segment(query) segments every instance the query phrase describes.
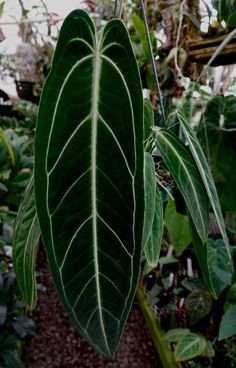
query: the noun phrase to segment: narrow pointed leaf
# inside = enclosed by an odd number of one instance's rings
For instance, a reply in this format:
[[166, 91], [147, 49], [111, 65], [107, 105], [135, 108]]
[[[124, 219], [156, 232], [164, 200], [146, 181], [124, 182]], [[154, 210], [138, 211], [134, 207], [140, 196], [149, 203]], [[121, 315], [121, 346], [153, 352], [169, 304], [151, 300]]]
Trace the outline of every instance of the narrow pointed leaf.
[[150, 237], [145, 248], [145, 255], [149, 266], [153, 268], [157, 266], [160, 254], [162, 241], [163, 229], [164, 222], [163, 221], [163, 207], [160, 192], [157, 186], [156, 188], [155, 209], [154, 217]]
[[154, 219], [156, 203], [156, 185], [155, 168], [152, 156], [148, 153], [146, 152], [144, 157], [145, 157], [144, 165], [145, 167], [144, 181], [145, 199], [144, 223], [143, 232], [143, 238], [142, 242], [144, 250], [150, 238]]
[[214, 181], [208, 164], [202, 149], [196, 136], [192, 129], [190, 127], [185, 117], [181, 114], [177, 112], [177, 116], [180, 122], [186, 139], [189, 145], [189, 148], [192, 154], [203, 182], [211, 205], [213, 210], [222, 236], [230, 258], [231, 258], [229, 247], [228, 240], [225, 228], [224, 221], [222, 214], [219, 200]]
[[37, 296], [35, 274], [35, 268], [37, 249], [40, 236], [40, 230], [36, 210], [33, 186], [33, 177], [32, 177], [26, 190], [25, 196], [19, 210], [14, 227], [13, 248], [13, 263], [18, 285], [22, 294], [24, 301], [29, 308], [34, 308], [37, 300]]
[[140, 264], [144, 207], [143, 156], [143, 100], [140, 79], [137, 65], [126, 28], [120, 20], [114, 19], [107, 24], [98, 42], [93, 22], [86, 12], [77, 9], [67, 17], [62, 27], [50, 74], [47, 79], [42, 95], [36, 132], [35, 165], [35, 193], [37, 210], [44, 243], [57, 290], [64, 306], [75, 326], [88, 342], [98, 351], [107, 356], [113, 355], [121, 336], [133, 299], [138, 279]]
[[157, 129], [155, 133], [157, 148], [160, 152], [163, 159], [174, 179], [185, 200], [187, 206], [199, 235], [203, 242], [206, 241], [208, 234], [209, 214], [208, 207], [208, 201], [205, 189], [203, 185], [202, 180], [195, 163], [191, 155], [188, 150], [175, 134], [165, 129]]
[[144, 140], [145, 142], [149, 139], [152, 134], [152, 127], [154, 123], [154, 113], [152, 105], [150, 101], [146, 97], [144, 100]]

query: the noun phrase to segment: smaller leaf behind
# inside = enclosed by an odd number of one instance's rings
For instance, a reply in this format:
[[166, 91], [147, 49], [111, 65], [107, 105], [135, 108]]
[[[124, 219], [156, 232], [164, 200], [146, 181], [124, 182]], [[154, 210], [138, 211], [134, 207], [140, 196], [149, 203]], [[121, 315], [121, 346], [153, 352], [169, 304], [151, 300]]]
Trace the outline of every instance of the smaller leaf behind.
[[223, 241], [219, 240], [215, 241], [211, 239], [206, 244], [202, 242], [197, 233], [194, 225], [191, 219], [190, 222], [190, 229], [191, 229], [194, 248], [198, 261], [200, 267], [203, 274], [204, 280], [207, 286], [211, 291], [214, 298], [217, 299], [222, 291], [226, 286], [230, 284], [231, 277], [233, 273], [233, 268], [232, 264], [229, 259]]
[[36, 211], [33, 186], [33, 176], [32, 176], [26, 190], [24, 199], [21, 205], [14, 225], [13, 248], [13, 263], [19, 288], [22, 294], [24, 301], [29, 308], [34, 308], [36, 304], [37, 298], [35, 275], [35, 267], [37, 248], [40, 236], [40, 230]]
[[219, 340], [221, 340], [229, 338], [236, 335], [236, 304], [232, 304], [227, 310], [223, 316], [220, 324], [219, 335]]
[[180, 362], [192, 359], [200, 355], [204, 350], [206, 346], [206, 340], [204, 337], [194, 333], [190, 332], [186, 334], [178, 341], [174, 355], [175, 355], [176, 360]]
[[225, 228], [224, 221], [222, 214], [219, 200], [214, 181], [211, 172], [204, 154], [196, 136], [193, 131], [190, 127], [185, 117], [181, 114], [177, 112], [177, 116], [180, 122], [186, 139], [189, 145], [190, 150], [192, 154], [200, 175], [204, 184], [205, 189], [216, 218], [217, 222], [227, 250], [229, 258], [231, 259], [231, 256], [229, 248], [228, 240]]
[[209, 215], [208, 200], [202, 180], [195, 163], [189, 151], [176, 135], [170, 131], [165, 129], [157, 129], [155, 132], [157, 149], [158, 149], [165, 163], [172, 175], [185, 200], [186, 205], [190, 213], [199, 236], [205, 244], [208, 235]]
[[148, 153], [146, 151], [145, 155], [144, 160], [145, 158], [144, 164], [145, 176], [144, 174], [145, 181], [144, 179], [145, 202], [144, 219], [143, 232], [142, 241], [143, 249], [145, 249], [151, 235], [154, 218], [155, 213], [156, 201], [156, 187], [155, 168], [152, 156]]
[[163, 223], [163, 207], [160, 192], [157, 186], [156, 188], [155, 210], [154, 216], [151, 233], [150, 237], [145, 248], [145, 253], [147, 261], [149, 265], [149, 266], [153, 268], [157, 266], [159, 259], [161, 248], [164, 221]]

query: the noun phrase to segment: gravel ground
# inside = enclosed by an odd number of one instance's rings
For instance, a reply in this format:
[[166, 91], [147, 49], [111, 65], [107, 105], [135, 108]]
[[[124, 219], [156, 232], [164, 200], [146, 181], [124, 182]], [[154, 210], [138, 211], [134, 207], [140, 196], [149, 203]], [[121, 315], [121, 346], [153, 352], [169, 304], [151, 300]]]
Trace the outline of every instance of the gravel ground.
[[97, 354], [78, 334], [71, 325], [67, 316], [63, 310], [54, 288], [51, 276], [44, 256], [40, 254], [38, 266], [38, 270], [42, 272], [42, 276], [40, 282], [46, 287], [46, 291], [39, 291], [37, 308], [31, 314], [37, 325], [37, 335], [28, 341], [24, 345], [23, 360], [26, 368], [161, 368], [161, 364], [157, 352], [153, 346], [149, 331], [145, 324], [144, 318], [136, 301], [134, 303], [125, 330], [116, 355], [113, 359], [107, 359]]

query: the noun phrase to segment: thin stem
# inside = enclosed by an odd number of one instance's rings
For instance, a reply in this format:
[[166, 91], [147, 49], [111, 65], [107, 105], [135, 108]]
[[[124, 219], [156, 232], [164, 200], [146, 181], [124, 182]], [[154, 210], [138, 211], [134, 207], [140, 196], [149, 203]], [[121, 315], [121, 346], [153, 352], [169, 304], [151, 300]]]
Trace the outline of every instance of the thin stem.
[[121, 20], [122, 15], [123, 5], [124, 1], [122, 0], [120, 2], [120, 6], [119, 17]]
[[165, 124], [165, 114], [163, 102], [161, 92], [158, 78], [157, 71], [154, 54], [153, 53], [152, 45], [150, 36], [148, 23], [143, 0], [141, 0], [141, 4], [144, 22], [148, 43], [150, 54], [153, 72], [154, 74], [156, 84], [159, 100], [161, 113], [162, 119], [163, 124]]

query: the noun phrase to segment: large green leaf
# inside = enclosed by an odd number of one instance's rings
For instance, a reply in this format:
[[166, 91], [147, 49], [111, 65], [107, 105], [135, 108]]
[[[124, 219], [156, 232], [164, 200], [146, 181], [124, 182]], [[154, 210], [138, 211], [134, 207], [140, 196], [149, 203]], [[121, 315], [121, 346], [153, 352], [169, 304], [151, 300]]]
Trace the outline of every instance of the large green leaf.
[[208, 201], [205, 189], [202, 182], [201, 178], [194, 161], [188, 150], [175, 134], [168, 130], [164, 129], [155, 129], [157, 148], [174, 179], [183, 196], [194, 223], [197, 231], [201, 239], [205, 242], [208, 235], [209, 214], [208, 207]]
[[42, 93], [36, 132], [35, 163], [35, 190], [36, 204], [43, 240], [58, 293], [75, 326], [88, 342], [98, 351], [108, 356], [113, 355], [121, 336], [134, 296], [139, 275], [144, 209], [143, 99], [139, 73], [128, 33], [123, 23], [117, 19], [111, 21], [106, 25], [99, 42], [92, 19], [83, 10], [76, 10], [67, 17], [62, 27], [51, 70]]
[[27, 187], [24, 199], [20, 207], [14, 226], [13, 249], [13, 262], [18, 284], [23, 297], [24, 301], [29, 308], [34, 308], [36, 304], [37, 296], [35, 274], [35, 268], [37, 248], [40, 236], [40, 230], [36, 211], [34, 194], [33, 189], [33, 177], [31, 177], [28, 187]]
[[197, 166], [203, 182], [211, 205], [215, 215], [221, 234], [223, 238], [228, 251], [229, 256], [230, 258], [230, 253], [228, 244], [228, 240], [225, 228], [224, 221], [222, 214], [219, 200], [214, 181], [209, 167], [201, 147], [195, 134], [189, 125], [185, 117], [178, 113], [176, 113], [181, 123], [182, 128], [186, 139], [189, 145], [190, 150]]
[[144, 250], [145, 250], [145, 255], [149, 266], [153, 268], [157, 266], [159, 259], [161, 248], [163, 232], [163, 224], [164, 226], [163, 217], [163, 206], [159, 189], [156, 186], [155, 205], [155, 210], [152, 227], [150, 237], [148, 241]]
[[154, 219], [156, 203], [156, 185], [155, 168], [152, 156], [148, 153], [146, 152], [144, 157], [145, 157], [144, 165], [145, 167], [144, 183], [145, 195], [145, 205], [144, 218], [143, 235], [142, 242], [143, 248], [144, 250], [150, 238]]

